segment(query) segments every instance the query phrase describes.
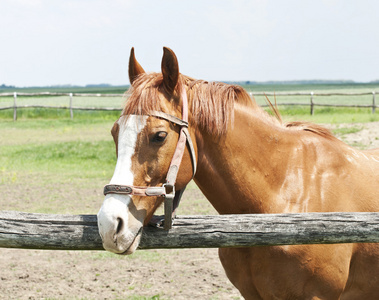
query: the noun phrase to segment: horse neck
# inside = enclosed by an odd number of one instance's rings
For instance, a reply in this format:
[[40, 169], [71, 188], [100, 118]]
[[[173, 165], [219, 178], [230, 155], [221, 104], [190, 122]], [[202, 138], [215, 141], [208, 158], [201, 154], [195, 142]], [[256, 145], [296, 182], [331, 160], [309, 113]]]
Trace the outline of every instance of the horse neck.
[[203, 129], [197, 142], [199, 146], [198, 169], [195, 177], [195, 181], [204, 194], [219, 213], [253, 213], [272, 212], [271, 207], [279, 207], [271, 202], [272, 191], [276, 189], [283, 176], [283, 168], [277, 168], [285, 159], [286, 154], [280, 144], [287, 142], [283, 138], [283, 129], [266, 115], [261, 112], [256, 112], [252, 109], [236, 105], [234, 126], [228, 130], [227, 134], [219, 139], [208, 135]]

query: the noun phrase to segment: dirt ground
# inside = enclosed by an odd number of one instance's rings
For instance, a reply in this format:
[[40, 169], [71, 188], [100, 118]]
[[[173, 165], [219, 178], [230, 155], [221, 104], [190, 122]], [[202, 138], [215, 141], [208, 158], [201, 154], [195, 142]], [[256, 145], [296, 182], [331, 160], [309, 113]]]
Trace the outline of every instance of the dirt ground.
[[[126, 257], [113, 255], [103, 251], [59, 251], [8, 249], [0, 249], [0, 299], [242, 299], [239, 293], [227, 279], [217, 256], [217, 249], [152, 250], [139, 251], [131, 256]], [[344, 140], [361, 148], [374, 148], [379, 147], [379, 122], [364, 124], [352, 124], [328, 126], [333, 129], [354, 127], [361, 130], [354, 133], [341, 133], [340, 137]], [[14, 209], [22, 210], [22, 204]], [[2, 194], [3, 200], [10, 195]]]
[[119, 257], [100, 252], [52, 251], [22, 250], [15, 249], [1, 249], [0, 299], [163, 299], [240, 299], [239, 294], [227, 280], [217, 258], [217, 249], [154, 250], [144, 251], [150, 254], [136, 254], [136, 258], [128, 257]]
[[[352, 146], [356, 147], [360, 149], [370, 149], [379, 148], [379, 122], [372, 122], [370, 123], [357, 123], [347, 124], [329, 125], [325, 126], [332, 130], [336, 129], [354, 129], [359, 130], [356, 132], [348, 133], [336, 133], [337, 138], [338, 137], [348, 144]], [[349, 130], [346, 130], [346, 132], [349, 132]]]

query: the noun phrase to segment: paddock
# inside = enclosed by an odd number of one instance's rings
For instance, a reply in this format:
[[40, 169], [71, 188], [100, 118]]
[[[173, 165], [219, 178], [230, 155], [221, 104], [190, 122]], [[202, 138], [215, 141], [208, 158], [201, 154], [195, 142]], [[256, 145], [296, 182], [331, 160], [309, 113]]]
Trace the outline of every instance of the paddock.
[[[140, 250], [131, 256], [119, 256], [103, 251], [34, 250], [30, 249], [0, 248], [0, 265], [4, 267], [0, 273], [0, 294], [7, 298], [28, 299], [51, 298], [58, 299], [81, 298], [96, 299], [98, 295], [110, 299], [186, 299], [191, 298], [222, 299], [242, 299], [235, 288], [228, 281], [218, 259], [216, 248], [193, 248]], [[110, 137], [109, 131], [110, 125], [107, 121], [89, 124], [75, 123], [58, 123], [53, 119], [44, 127], [45, 121], [25, 120], [21, 119], [17, 122], [4, 122], [1, 137], [5, 169], [0, 170], [2, 185], [1, 209], [6, 210], [51, 213], [58, 214], [92, 214], [98, 210], [102, 196], [100, 187], [108, 181], [114, 168], [113, 155], [113, 141], [105, 151], [111, 155], [104, 160], [103, 156], [100, 164], [95, 164], [100, 159], [95, 155]], [[331, 129], [337, 129], [336, 133], [352, 144], [359, 143], [360, 147], [374, 148], [379, 146], [378, 133], [378, 122], [362, 124], [336, 124]], [[178, 213], [186, 215], [214, 215], [212, 208], [194, 186], [190, 185], [187, 190]], [[89, 153], [81, 161], [73, 160], [70, 146], [61, 148], [63, 142], [84, 151], [89, 142], [94, 151]], [[19, 163], [20, 155], [10, 156], [11, 151], [28, 153]], [[38, 158], [34, 151], [42, 149], [47, 153]], [[86, 130], [84, 135], [79, 135], [77, 127]], [[83, 164], [87, 167], [86, 173], [81, 172]], [[100, 165], [107, 172], [99, 172]], [[68, 180], [74, 176], [76, 180]], [[149, 283], [144, 279], [149, 277]]]

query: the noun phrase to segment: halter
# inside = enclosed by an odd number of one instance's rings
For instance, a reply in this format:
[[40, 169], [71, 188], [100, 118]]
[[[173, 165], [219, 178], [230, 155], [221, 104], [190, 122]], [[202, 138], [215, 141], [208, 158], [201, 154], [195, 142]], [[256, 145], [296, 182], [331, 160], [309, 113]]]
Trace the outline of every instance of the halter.
[[142, 196], [151, 196], [164, 197], [164, 216], [153, 216], [149, 224], [158, 227], [163, 223], [165, 231], [172, 228], [172, 222], [175, 217], [175, 211], [178, 206], [185, 187], [181, 190], [175, 191], [175, 183], [187, 142], [191, 156], [193, 171], [192, 179], [196, 172], [196, 158], [194, 148], [188, 129], [188, 103], [187, 94], [185, 88], [183, 87], [181, 94], [183, 103], [182, 114], [182, 119], [176, 117], [163, 112], [154, 111], [148, 115], [163, 119], [180, 126], [180, 132], [178, 141], [166, 178], [166, 183], [161, 186], [155, 187], [141, 187], [129, 185], [123, 185], [109, 184], [104, 186], [104, 195], [111, 194], [118, 194]]

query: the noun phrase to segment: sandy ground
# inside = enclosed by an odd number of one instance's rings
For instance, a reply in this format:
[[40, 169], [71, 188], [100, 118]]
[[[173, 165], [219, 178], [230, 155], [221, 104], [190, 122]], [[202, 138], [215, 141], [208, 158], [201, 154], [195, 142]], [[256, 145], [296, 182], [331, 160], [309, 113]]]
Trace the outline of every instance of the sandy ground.
[[336, 136], [337, 136], [348, 144], [361, 149], [368, 149], [379, 148], [379, 122], [373, 122], [369, 123], [361, 123], [345, 124], [333, 125], [325, 126], [332, 130], [334, 129], [347, 128], [355, 128], [360, 131], [354, 133], [340, 134], [337, 133]]
[[[226, 277], [217, 256], [217, 249], [154, 250], [137, 251], [133, 256], [123, 257], [110, 254], [104, 251], [59, 251], [8, 249], [0, 249], [0, 299], [241, 299], [239, 292], [233, 287]], [[361, 148], [374, 148], [379, 147], [379, 122], [364, 124], [348, 124], [328, 127], [333, 128], [345, 128], [352, 127], [362, 129], [357, 132], [340, 134], [342, 139]], [[9, 195], [3, 193], [0, 199], [0, 205]], [[13, 208], [22, 211], [23, 203]], [[34, 193], [31, 189], [27, 193]]]
[[239, 294], [227, 280], [217, 258], [217, 249], [158, 250], [140, 251], [150, 253], [136, 254], [136, 258], [128, 257], [118, 257], [114, 255], [109, 255], [104, 252], [46, 251], [10, 249], [1, 249], [0, 299], [144, 299], [240, 299]]

